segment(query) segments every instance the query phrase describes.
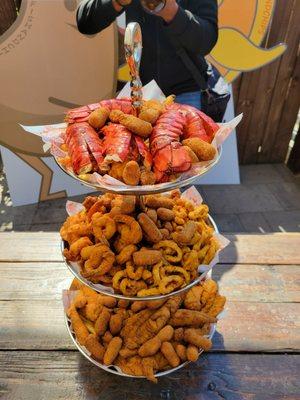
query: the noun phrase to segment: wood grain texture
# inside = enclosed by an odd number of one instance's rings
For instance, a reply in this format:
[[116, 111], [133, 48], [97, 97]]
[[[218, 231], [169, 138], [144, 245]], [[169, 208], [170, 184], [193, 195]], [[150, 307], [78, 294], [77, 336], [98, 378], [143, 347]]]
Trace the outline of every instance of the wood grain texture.
[[[226, 263], [266, 264], [300, 264], [300, 253], [299, 249], [300, 243], [300, 233], [274, 233], [258, 235], [245, 234], [225, 235], [232, 243], [220, 254], [220, 263]], [[61, 262], [62, 258], [60, 248], [60, 238], [58, 233], [52, 232], [47, 233], [43, 232], [36, 233], [18, 232], [11, 232], [9, 233], [0, 233], [0, 262]]]
[[240, 79], [237, 83], [234, 91], [235, 95], [236, 113], [244, 112], [244, 118], [237, 129], [238, 135], [239, 160], [242, 164], [274, 162], [284, 162], [292, 132], [291, 125], [296, 121], [299, 105], [299, 75], [295, 68], [299, 56], [298, 47], [300, 31], [299, 20], [299, 8], [297, 0], [287, 0], [283, 2], [276, 2], [275, 11], [268, 41], [263, 43], [262, 47], [270, 48], [282, 42], [287, 43], [287, 50], [282, 57], [256, 71], [242, 74]]
[[[273, 303], [229, 302], [226, 306], [227, 314], [225, 318], [219, 321], [217, 329], [219, 333], [215, 335], [213, 351], [249, 351], [254, 352], [293, 351], [300, 352], [300, 303]], [[63, 307], [61, 301], [54, 300], [50, 301], [0, 301], [1, 326], [0, 349], [11, 350], [21, 349], [26, 350], [56, 350], [73, 349], [74, 347], [66, 329], [64, 321]]]
[[[218, 282], [222, 293], [231, 301], [248, 302], [300, 302], [300, 294], [299, 290], [300, 278], [300, 265], [266, 265], [220, 264], [215, 266], [212, 272], [212, 278]], [[73, 277], [66, 267], [64, 263], [39, 263], [0, 263], [0, 271], [1, 275], [0, 286], [0, 300], [22, 300], [33, 301], [61, 299], [61, 291], [69, 287]]]
[[255, 355], [213, 354], [205, 355], [195, 364], [191, 364], [178, 372], [160, 379], [157, 385], [141, 379], [128, 379], [116, 376], [103, 371], [92, 365], [77, 352], [0, 352], [0, 397], [6, 400], [39, 400], [43, 398], [50, 400], [94, 400], [98, 399], [107, 400], [151, 400], [155, 399], [176, 400], [254, 400], [277, 400], [281, 399], [292, 400], [300, 399], [300, 386], [299, 375], [300, 361], [299, 357], [292, 355]]
[[14, 1], [15, 0], [1, 0], [0, 5], [0, 35], [2, 35], [12, 24], [15, 20], [17, 15], [16, 8]]
[[227, 263], [260, 264], [300, 264], [300, 233], [274, 233], [270, 234], [254, 235], [249, 234], [225, 235], [232, 243], [220, 253], [220, 263]]
[[234, 265], [228, 264], [225, 265], [219, 264], [212, 271], [212, 278], [218, 282], [222, 295], [226, 296], [228, 300], [242, 302], [273, 302], [277, 303], [294, 302], [300, 302], [300, 292], [299, 288], [300, 282], [300, 265], [248, 265], [238, 264]]

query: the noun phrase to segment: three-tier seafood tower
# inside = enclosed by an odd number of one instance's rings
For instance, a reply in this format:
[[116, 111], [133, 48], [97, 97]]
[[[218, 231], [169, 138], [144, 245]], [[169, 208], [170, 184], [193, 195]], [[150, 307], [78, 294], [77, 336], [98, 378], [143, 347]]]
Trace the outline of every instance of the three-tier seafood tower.
[[222, 127], [200, 111], [187, 105], [177, 104], [174, 96], [165, 98], [154, 82], [142, 89], [139, 71], [142, 48], [141, 30], [137, 23], [130, 23], [125, 32], [125, 51], [132, 78], [130, 91], [124, 97], [124, 91], [117, 99], [105, 100], [68, 111], [66, 117], [66, 125], [46, 134], [52, 153], [60, 167], [80, 183], [91, 187], [103, 194], [87, 196], [82, 204], [67, 201], [68, 217], [61, 228], [61, 247], [65, 263], [75, 277], [70, 288], [63, 293], [67, 329], [74, 343], [82, 354], [95, 365], [111, 373], [129, 377], [146, 378], [155, 382], [159, 376], [168, 374], [197, 359], [202, 352], [210, 349], [216, 324], [225, 305], [225, 298], [219, 294], [218, 286], [208, 275], [218, 260], [218, 253], [228, 244], [220, 234], [207, 208], [194, 186], [181, 193], [178, 188], [186, 186], [213, 167], [219, 160], [221, 153], [221, 143], [229, 132], [228, 126]]

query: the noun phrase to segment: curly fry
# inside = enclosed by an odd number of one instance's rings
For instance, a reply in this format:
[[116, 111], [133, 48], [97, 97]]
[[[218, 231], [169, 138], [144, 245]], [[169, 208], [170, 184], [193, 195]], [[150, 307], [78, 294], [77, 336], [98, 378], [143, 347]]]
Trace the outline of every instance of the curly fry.
[[141, 290], [146, 288], [148, 286], [144, 283], [146, 282], [133, 280], [126, 278], [124, 278], [120, 283], [120, 291], [126, 296], [134, 296]]
[[112, 283], [114, 289], [119, 290], [120, 288], [120, 284], [121, 280], [127, 276], [126, 273], [127, 272], [123, 270], [116, 273], [113, 278]]

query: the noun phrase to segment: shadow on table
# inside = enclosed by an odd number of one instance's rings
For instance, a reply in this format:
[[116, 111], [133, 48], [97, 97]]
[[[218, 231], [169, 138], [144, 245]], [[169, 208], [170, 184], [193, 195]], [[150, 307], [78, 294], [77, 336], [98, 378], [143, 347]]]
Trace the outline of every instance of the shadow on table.
[[100, 399], [107, 400], [184, 400], [216, 399], [223, 398], [234, 400], [238, 398], [234, 392], [238, 392], [239, 384], [231, 370], [231, 362], [227, 355], [224, 353], [223, 338], [217, 331], [214, 337], [214, 343], [217, 349], [220, 353], [211, 353], [202, 355], [199, 359], [197, 363], [192, 363], [178, 371], [165, 377], [159, 378], [158, 383], [154, 384], [144, 379], [130, 378], [122, 377], [110, 374], [92, 365], [82, 356], [78, 354], [79, 368], [79, 372], [77, 378], [77, 383], [83, 393], [83, 398], [90, 400]]

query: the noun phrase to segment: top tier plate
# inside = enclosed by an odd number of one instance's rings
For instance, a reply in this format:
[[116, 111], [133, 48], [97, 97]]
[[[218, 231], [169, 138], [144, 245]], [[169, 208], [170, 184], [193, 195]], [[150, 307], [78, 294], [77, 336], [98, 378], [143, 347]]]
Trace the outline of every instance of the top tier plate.
[[82, 179], [70, 170], [67, 169], [60, 163], [59, 158], [54, 156], [54, 158], [59, 167], [67, 174], [82, 184], [98, 191], [103, 192], [109, 192], [118, 194], [139, 195], [143, 195], [161, 193], [170, 191], [174, 189], [185, 187], [195, 182], [199, 178], [211, 170], [220, 160], [222, 153], [222, 146], [220, 146], [214, 159], [202, 166], [201, 163], [194, 165], [191, 170], [180, 175], [176, 180], [169, 182], [150, 185], [129, 186], [115, 180], [109, 176], [105, 177], [98, 177], [98, 179], [93, 177], [93, 181], [87, 181]]

